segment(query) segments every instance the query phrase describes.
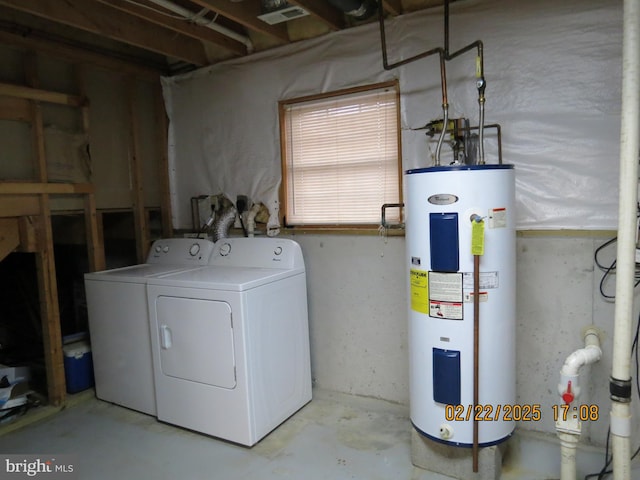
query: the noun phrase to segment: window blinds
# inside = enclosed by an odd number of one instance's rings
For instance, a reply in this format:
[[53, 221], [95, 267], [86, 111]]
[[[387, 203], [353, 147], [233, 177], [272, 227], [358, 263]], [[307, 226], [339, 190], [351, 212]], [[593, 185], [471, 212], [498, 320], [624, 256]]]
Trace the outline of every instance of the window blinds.
[[374, 90], [297, 103], [287, 104], [284, 109], [285, 140], [286, 220], [287, 225], [347, 225], [380, 224], [381, 206], [385, 203], [398, 203], [400, 196], [399, 168], [398, 97], [396, 89], [388, 87]]

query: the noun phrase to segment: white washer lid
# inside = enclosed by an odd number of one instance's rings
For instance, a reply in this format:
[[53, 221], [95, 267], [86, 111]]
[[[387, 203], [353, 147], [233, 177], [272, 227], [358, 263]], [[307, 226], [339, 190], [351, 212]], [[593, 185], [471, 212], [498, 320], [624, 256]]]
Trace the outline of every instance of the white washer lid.
[[96, 272], [86, 273], [84, 276], [85, 280], [136, 283], [146, 283], [147, 279], [150, 278], [189, 270], [195, 268], [186, 266], [178, 265], [148, 264], [139, 264], [120, 268]]
[[288, 277], [305, 273], [304, 268], [288, 269], [237, 267], [214, 267], [210, 266], [194, 269], [186, 272], [176, 273], [160, 277], [149, 279], [148, 284], [179, 287], [229, 291], [245, 291], [259, 286], [277, 281]]

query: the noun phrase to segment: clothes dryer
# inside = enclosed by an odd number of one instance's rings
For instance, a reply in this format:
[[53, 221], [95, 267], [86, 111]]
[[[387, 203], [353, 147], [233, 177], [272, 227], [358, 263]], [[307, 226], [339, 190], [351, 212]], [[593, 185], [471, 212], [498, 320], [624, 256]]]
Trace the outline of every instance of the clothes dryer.
[[84, 274], [95, 383], [96, 396], [100, 399], [156, 416], [155, 388], [153, 382], [152, 359], [147, 305], [146, 286], [148, 280], [172, 273], [181, 272], [207, 264], [213, 250], [213, 243], [207, 240], [184, 238], [171, 238], [154, 241], [146, 263], [132, 266]]
[[276, 238], [227, 238], [216, 242], [209, 266], [185, 272], [149, 279], [147, 290], [158, 419], [176, 425], [251, 447], [312, 399], [305, 267], [300, 246], [292, 240]]

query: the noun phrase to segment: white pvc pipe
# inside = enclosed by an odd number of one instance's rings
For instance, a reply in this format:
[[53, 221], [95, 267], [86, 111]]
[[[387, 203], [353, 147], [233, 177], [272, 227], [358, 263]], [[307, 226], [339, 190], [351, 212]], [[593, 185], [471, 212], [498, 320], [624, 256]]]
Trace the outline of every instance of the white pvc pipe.
[[[579, 396], [581, 389], [579, 379], [579, 371], [582, 366], [588, 365], [596, 362], [600, 360], [602, 355], [602, 351], [600, 347], [599, 329], [595, 327], [589, 327], [584, 334], [585, 347], [575, 351], [567, 357], [560, 372], [560, 382], [558, 385], [558, 392], [562, 397], [565, 392], [569, 392], [573, 394], [574, 399]], [[566, 403], [570, 403], [574, 400], [572, 400]]]
[[560, 480], [576, 480], [576, 452], [579, 439], [579, 435], [564, 433], [558, 433], [561, 444], [561, 465]]
[[194, 15], [194, 13], [176, 4], [169, 0], [148, 0], [151, 2], [183, 17], [186, 19], [194, 21], [198, 25], [211, 29], [226, 36], [244, 44], [247, 48], [248, 53], [252, 53], [254, 48], [251, 40], [246, 36], [244, 36], [230, 29], [210, 21], [204, 18]]
[[[571, 385], [571, 391], [573, 398], [566, 403], [573, 403], [580, 394], [579, 371], [581, 367], [599, 361], [602, 355], [602, 351], [600, 347], [600, 330], [595, 327], [588, 327], [584, 333], [585, 347], [570, 354], [565, 361], [561, 370], [561, 379], [557, 389], [561, 396], [568, 391], [569, 381]], [[579, 420], [569, 417], [559, 419], [556, 423], [557, 434], [561, 443], [561, 480], [576, 480], [576, 450], [581, 432], [581, 426]]]
[[[623, 381], [630, 380], [631, 367], [630, 363], [631, 353], [635, 259], [636, 213], [637, 198], [640, 113], [640, 3], [636, 0], [624, 0], [623, 6], [622, 103], [620, 143], [620, 166], [616, 286], [615, 315], [614, 324], [612, 378]], [[621, 402], [613, 398], [611, 413], [611, 430], [613, 454], [613, 470], [615, 480], [630, 480], [630, 449], [631, 407], [630, 402]]]
[[561, 373], [565, 375], [577, 375], [582, 366], [594, 363], [600, 360], [602, 353], [600, 346], [600, 342], [597, 329], [593, 328], [587, 330], [585, 333], [585, 348], [580, 349], [575, 351], [567, 357], [563, 366]]

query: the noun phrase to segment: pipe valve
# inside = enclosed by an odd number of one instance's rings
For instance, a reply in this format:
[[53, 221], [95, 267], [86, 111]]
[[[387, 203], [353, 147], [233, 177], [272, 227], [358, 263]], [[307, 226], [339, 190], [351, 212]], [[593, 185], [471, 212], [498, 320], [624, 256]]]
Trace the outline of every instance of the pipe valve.
[[484, 94], [486, 87], [486, 82], [484, 78], [485, 77], [480, 77], [476, 79], [476, 86], [481, 96], [484, 96]]
[[562, 394], [562, 398], [565, 403], [565, 404], [569, 405], [570, 404], [574, 401], [575, 397], [572, 391], [572, 382], [568, 380], [566, 391]]

